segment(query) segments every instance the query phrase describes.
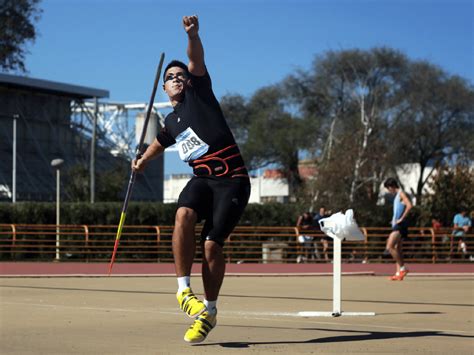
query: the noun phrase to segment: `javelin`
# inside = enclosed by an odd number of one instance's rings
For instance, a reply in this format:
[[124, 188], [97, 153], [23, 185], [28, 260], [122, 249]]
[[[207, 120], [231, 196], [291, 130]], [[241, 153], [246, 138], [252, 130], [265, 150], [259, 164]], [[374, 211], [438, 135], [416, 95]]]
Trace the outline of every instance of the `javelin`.
[[[165, 55], [166, 54], [162, 53], [160, 59], [157, 69], [156, 75], [152, 92], [149, 104], [147, 109], [146, 116], [143, 127], [139, 143], [136, 152], [136, 160], [140, 159], [143, 153], [143, 146], [147, 128], [148, 122], [150, 118], [152, 108], [160, 77]], [[136, 172], [132, 170], [130, 177], [126, 194], [122, 210], [115, 241], [114, 248], [109, 267], [108, 275], [110, 276], [116, 255], [122, 231], [123, 226], [125, 221], [126, 213], [131, 195], [132, 190], [135, 180], [136, 176]]]

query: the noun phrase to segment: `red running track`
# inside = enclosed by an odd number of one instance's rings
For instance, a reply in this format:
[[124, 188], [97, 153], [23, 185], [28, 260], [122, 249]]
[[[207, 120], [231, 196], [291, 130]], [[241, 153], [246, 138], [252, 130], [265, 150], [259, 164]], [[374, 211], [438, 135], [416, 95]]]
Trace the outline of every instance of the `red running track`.
[[[107, 276], [109, 263], [41, 262], [0, 262], [0, 276], [72, 276], [76, 275], [93, 276]], [[332, 274], [332, 264], [227, 264], [226, 274], [247, 275], [319, 275], [325, 275]], [[133, 276], [174, 275], [174, 265], [170, 263], [116, 263], [111, 276]], [[474, 274], [474, 263], [468, 264], [407, 264], [411, 274], [420, 274], [437, 275]], [[342, 264], [342, 272], [346, 274], [390, 275], [395, 272], [395, 264]], [[193, 274], [200, 274], [200, 264], [195, 264], [192, 270]]]

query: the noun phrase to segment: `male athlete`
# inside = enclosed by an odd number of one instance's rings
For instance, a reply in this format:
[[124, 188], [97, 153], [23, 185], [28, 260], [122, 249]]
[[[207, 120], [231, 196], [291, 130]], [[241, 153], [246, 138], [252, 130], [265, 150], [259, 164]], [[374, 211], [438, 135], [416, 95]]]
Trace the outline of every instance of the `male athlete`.
[[[199, 22], [197, 16], [184, 16], [183, 25], [188, 37], [187, 55], [189, 60], [188, 65], [174, 60], [165, 67], [163, 87], [169, 98], [174, 110], [165, 118], [165, 125], [140, 159], [132, 161], [132, 168], [140, 173], [149, 161], [155, 158], [171, 145], [176, 144], [179, 151], [180, 158], [192, 167], [194, 175], [180, 194], [175, 220], [172, 242], [175, 267], [178, 281], [177, 299], [180, 307], [194, 322], [184, 335], [184, 341], [191, 343], [201, 343], [216, 325], [217, 299], [223, 281], [225, 270], [225, 259], [223, 253], [224, 242], [239, 220], [248, 202], [250, 191], [249, 177], [238, 147], [224, 117], [219, 104], [212, 90], [211, 80], [204, 62], [204, 51], [199, 35]], [[196, 297], [190, 288], [190, 275], [195, 253], [195, 224], [201, 220], [205, 220], [201, 236], [203, 253], [202, 274], [204, 289], [204, 303]]]
[[392, 231], [389, 236], [386, 245], [386, 249], [392, 256], [396, 263], [397, 270], [395, 274], [389, 278], [393, 281], [402, 281], [408, 272], [404, 264], [402, 250], [403, 240], [408, 236], [408, 224], [406, 218], [412, 207], [411, 202], [405, 193], [401, 190], [397, 181], [393, 178], [388, 178], [384, 183], [384, 187], [388, 190], [390, 194], [394, 195], [393, 208], [393, 215], [391, 223], [392, 227]]

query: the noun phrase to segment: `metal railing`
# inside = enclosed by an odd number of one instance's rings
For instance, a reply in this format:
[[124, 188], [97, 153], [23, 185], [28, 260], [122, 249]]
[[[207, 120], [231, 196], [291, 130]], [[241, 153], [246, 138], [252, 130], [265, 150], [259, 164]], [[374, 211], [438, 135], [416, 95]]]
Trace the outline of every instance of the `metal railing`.
[[[109, 262], [115, 240], [117, 225], [48, 225], [0, 224], [0, 261], [52, 261]], [[224, 249], [227, 261], [231, 263], [323, 263], [332, 260], [332, 241], [319, 231], [299, 231], [294, 227], [237, 226], [226, 242]], [[474, 234], [469, 234], [463, 239], [466, 245], [467, 254], [463, 253], [450, 229], [410, 228], [408, 237], [404, 242], [404, 254], [406, 262], [428, 262], [432, 263], [449, 262], [465, 262], [471, 250], [474, 254]], [[124, 226], [117, 257], [117, 262], [172, 262], [172, 238], [173, 226]], [[387, 237], [392, 229], [379, 227], [361, 228], [365, 237], [363, 241], [345, 241], [342, 245], [342, 262], [361, 263], [392, 262], [391, 256], [384, 253]], [[196, 261], [202, 259], [200, 239], [202, 226], [196, 226]], [[301, 234], [308, 236], [302, 239]]]

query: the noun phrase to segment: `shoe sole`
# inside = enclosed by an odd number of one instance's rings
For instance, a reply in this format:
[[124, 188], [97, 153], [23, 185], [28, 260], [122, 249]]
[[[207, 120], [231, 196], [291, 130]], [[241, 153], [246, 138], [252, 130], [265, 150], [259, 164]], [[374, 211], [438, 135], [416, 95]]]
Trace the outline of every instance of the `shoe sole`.
[[196, 344], [201, 343], [208, 337], [204, 338], [201, 340], [190, 340], [184, 339], [185, 342], [189, 344]]
[[407, 275], [406, 273], [403, 277], [398, 278], [394, 278], [390, 277], [389, 280], [394, 281], [403, 281], [404, 279]]
[[186, 339], [186, 337], [183, 338], [186, 343], [191, 344], [195, 344], [200, 343], [207, 339], [208, 336], [211, 331], [216, 327], [217, 323], [217, 321], [212, 327], [205, 337], [201, 339], [197, 340], [191, 340]]

